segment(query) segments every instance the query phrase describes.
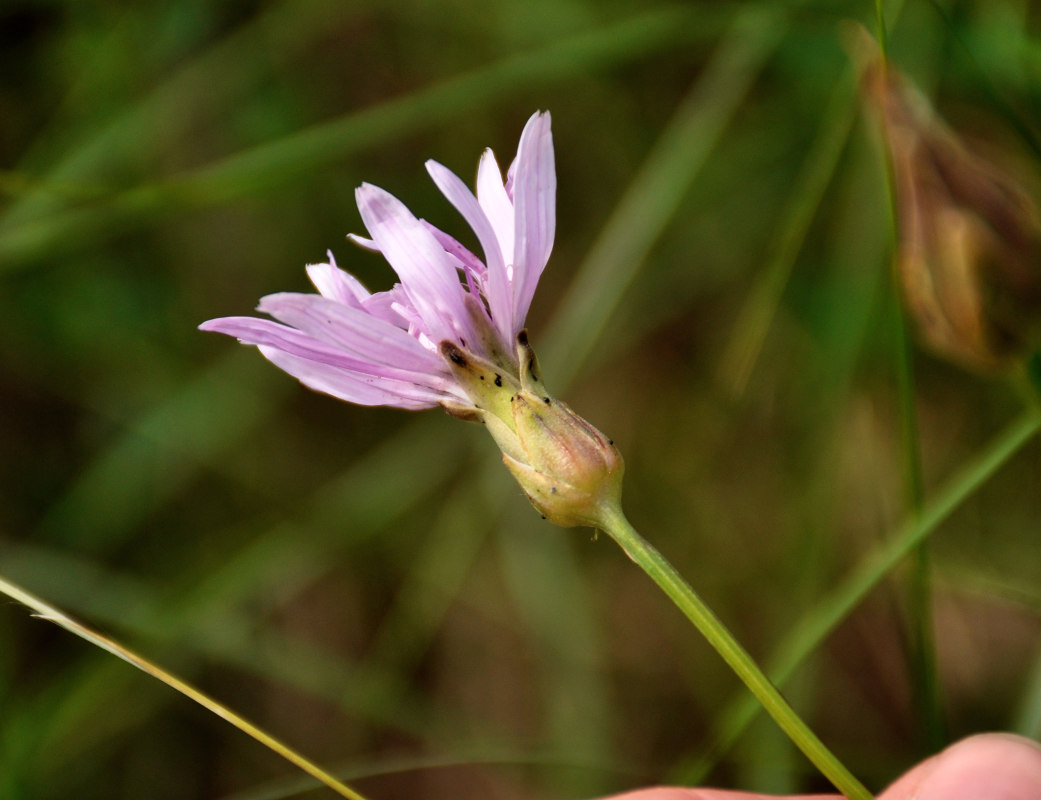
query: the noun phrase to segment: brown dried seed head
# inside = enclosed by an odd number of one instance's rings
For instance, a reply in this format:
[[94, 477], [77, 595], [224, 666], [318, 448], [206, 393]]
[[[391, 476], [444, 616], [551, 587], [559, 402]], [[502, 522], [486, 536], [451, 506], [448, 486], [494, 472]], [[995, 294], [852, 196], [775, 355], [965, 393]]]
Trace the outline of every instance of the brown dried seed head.
[[923, 338], [934, 350], [962, 364], [985, 372], [1008, 367], [1032, 346], [1041, 310], [1041, 225], [1033, 201], [1011, 176], [970, 150], [934, 113], [926, 101], [897, 74], [879, 64], [868, 70], [864, 86], [880, 112], [891, 158], [900, 234], [898, 267], [907, 305]]

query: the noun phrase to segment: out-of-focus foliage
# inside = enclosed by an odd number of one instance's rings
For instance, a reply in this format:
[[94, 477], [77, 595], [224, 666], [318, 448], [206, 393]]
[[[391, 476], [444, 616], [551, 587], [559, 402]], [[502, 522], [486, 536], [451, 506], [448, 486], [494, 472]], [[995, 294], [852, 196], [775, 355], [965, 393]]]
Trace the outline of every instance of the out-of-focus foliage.
[[[528, 325], [552, 390], [616, 440], [627, 461], [625, 500], [632, 522], [673, 560], [758, 658], [782, 649], [793, 626], [908, 514], [898, 388], [900, 327], [890, 279], [893, 244], [884, 158], [874, 120], [862, 114], [852, 26], [874, 27], [874, 2], [638, 2], [631, 0], [100, 2], [5, 0], [0, 18], [0, 571], [180, 673], [322, 763], [353, 777], [372, 798], [579, 798], [682, 776], [710, 747], [737, 682], [664, 598], [606, 539], [551, 527], [529, 508], [483, 431], [443, 416], [355, 408], [306, 392], [254, 353], [194, 328], [208, 317], [247, 312], [263, 293], [305, 287], [304, 267], [329, 249], [374, 290], [392, 283], [389, 267], [343, 240], [361, 229], [352, 192], [363, 179], [385, 187], [442, 228], [463, 236], [466, 227], [427, 179], [421, 164], [432, 156], [469, 179], [485, 145], [507, 154], [534, 109], [552, 110], [560, 182], [556, 247]], [[0, 614], [0, 798], [284, 797], [306, 785], [288, 764], [131, 667], [8, 605]], [[948, 737], [996, 727], [1041, 734], [1041, 557], [1038, 447], [1029, 443], [936, 530], [930, 541], [939, 687]], [[910, 0], [887, 3], [890, 56], [954, 128], [1033, 187], [1041, 125], [1041, 14], [1024, 0]], [[856, 774], [876, 788], [925, 752], [907, 659], [907, 576], [901, 567], [839, 624], [786, 685], [793, 702]], [[1022, 410], [1017, 389], [915, 354], [916, 400], [926, 499]], [[762, 721], [720, 758], [709, 780], [750, 789], [820, 788], [820, 778]]]

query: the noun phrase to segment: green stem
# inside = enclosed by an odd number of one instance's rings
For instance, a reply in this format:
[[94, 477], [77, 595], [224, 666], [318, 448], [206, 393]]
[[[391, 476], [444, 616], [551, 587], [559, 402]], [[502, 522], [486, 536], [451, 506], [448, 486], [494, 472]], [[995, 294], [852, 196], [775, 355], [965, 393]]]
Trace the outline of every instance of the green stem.
[[[933, 752], [941, 748], [945, 735], [936, 673], [931, 584], [931, 560], [927, 542], [923, 541], [914, 553], [907, 598], [908, 606], [909, 670], [915, 704], [924, 742], [928, 750]], [[924, 501], [924, 494], [915, 395], [913, 360], [898, 278], [893, 260], [892, 291], [895, 302], [894, 324], [896, 336], [895, 352], [897, 386], [903, 457], [903, 474], [906, 496], [913, 520], [920, 515]], [[899, 246], [898, 237], [899, 214], [893, 178], [892, 155], [887, 150], [886, 182], [890, 213], [889, 231], [894, 253]], [[876, 0], [876, 14], [879, 44], [883, 62], [887, 59], [887, 34], [882, 0]]]
[[[1002, 431], [975, 456], [938, 489], [917, 518], [910, 517], [861, 560], [857, 566], [833, 589], [820, 599], [811, 610], [796, 623], [767, 663], [773, 681], [782, 686], [841, 622], [901, 563], [971, 496], [1041, 430], [1041, 405], [1034, 405]], [[744, 694], [734, 699], [721, 713], [710, 750], [691, 759], [673, 778], [685, 783], [698, 783], [731, 747], [757, 716], [758, 709], [752, 699]]]
[[888, 54], [888, 35], [885, 21], [884, 4], [883, 0], [875, 0], [875, 11], [878, 42], [883, 58], [887, 58]]
[[871, 800], [872, 795], [826, 747], [798, 715], [720, 620], [667, 560], [633, 528], [618, 505], [607, 505], [602, 508], [601, 526], [625, 552], [664, 592], [705, 637], [792, 741], [822, 773], [850, 800]]
[[[908, 591], [908, 606], [909, 670], [915, 703], [925, 745], [931, 753], [940, 749], [946, 736], [939, 695], [936, 667], [931, 584], [931, 560], [927, 542], [923, 541], [915, 550]], [[892, 274], [892, 292], [895, 302], [894, 325], [896, 336], [895, 352], [897, 386], [903, 457], [903, 476], [912, 521], [920, 516], [924, 501], [924, 493], [915, 396], [914, 374], [911, 345], [903, 312], [899, 278], [896, 274], [895, 259]], [[899, 248], [898, 235], [899, 215], [893, 177], [892, 155], [887, 148], [885, 174], [890, 216], [889, 233], [894, 252]], [[888, 57], [887, 32], [883, 0], [876, 0], [875, 6], [878, 41], [884, 65]]]
[[[931, 561], [928, 541], [924, 541], [915, 549], [908, 591], [908, 601], [911, 679], [924, 742], [930, 753], [940, 750], [945, 740], [945, 727], [940, 703], [936, 668], [935, 645], [932, 599]], [[900, 306], [899, 287], [894, 284], [896, 341], [896, 366], [904, 459], [904, 483], [911, 518], [916, 519], [921, 515], [924, 499], [924, 493], [917, 419], [912, 354], [907, 328]]]
[[1022, 369], [1022, 373], [1025, 377], [1026, 387], [1026, 397], [1028, 405], [1033, 409], [1041, 408], [1041, 351], [1033, 351], [1025, 360]]

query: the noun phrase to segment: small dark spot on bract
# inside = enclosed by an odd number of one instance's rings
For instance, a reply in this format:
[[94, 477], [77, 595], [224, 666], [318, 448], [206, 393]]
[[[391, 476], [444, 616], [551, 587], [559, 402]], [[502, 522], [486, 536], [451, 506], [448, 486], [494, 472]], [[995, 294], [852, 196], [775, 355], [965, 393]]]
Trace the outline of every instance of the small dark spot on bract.
[[558, 491], [557, 487], [553, 486], [555, 487], [551, 487], [551, 492], [552, 494], [556, 494]]
[[502, 381], [501, 375], [497, 374], [496, 374], [494, 382], [497, 387], [502, 387], [503, 384]]
[[613, 446], [614, 444], [614, 443], [613, 439], [609, 439], [609, 445]]
[[521, 345], [526, 346], [528, 342], [527, 330], [521, 330], [518, 334], [518, 341]]
[[544, 403], [548, 405], [551, 403], [550, 399], [548, 396], [543, 398]]
[[449, 353], [449, 357], [452, 362], [460, 366], [466, 366], [466, 360], [459, 351], [453, 349]]
[[479, 378], [481, 381], [485, 380], [484, 376], [482, 375], [480, 375]]

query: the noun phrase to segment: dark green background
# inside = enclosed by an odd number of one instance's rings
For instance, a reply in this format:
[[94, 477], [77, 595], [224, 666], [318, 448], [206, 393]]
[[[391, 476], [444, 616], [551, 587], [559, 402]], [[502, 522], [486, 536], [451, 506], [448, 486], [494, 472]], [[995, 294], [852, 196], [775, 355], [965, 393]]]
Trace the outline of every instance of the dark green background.
[[[627, 459], [626, 506], [633, 523], [668, 555], [759, 659], [785, 644], [793, 625], [906, 517], [898, 385], [900, 329], [890, 279], [891, 236], [883, 159], [871, 115], [863, 114], [850, 54], [859, 22], [875, 30], [873, 2], [653, 2], [584, 0], [51, 2], [3, 0], [0, 20], [0, 571], [194, 682], [318, 761], [351, 776], [372, 799], [526, 800], [585, 797], [683, 777], [716, 738], [713, 725], [739, 686], [712, 651], [608, 539], [548, 526], [526, 504], [483, 431], [442, 414], [356, 408], [308, 392], [234, 341], [194, 330], [207, 317], [247, 313], [262, 294], [307, 287], [303, 267], [329, 249], [374, 291], [393, 283], [389, 266], [343, 240], [361, 229], [352, 189], [369, 180], [466, 242], [470, 233], [422, 170], [432, 156], [471, 182], [482, 147], [509, 162], [525, 119], [538, 108], [552, 111], [559, 183], [556, 247], [528, 321], [550, 388], [615, 439]], [[288, 796], [299, 774], [284, 761], [149, 677], [11, 604], [0, 608], [0, 798], [251, 798]], [[932, 536], [938, 672], [949, 737], [997, 727], [1041, 734], [1041, 555], [1038, 446], [1028, 444]], [[1041, 13], [1024, 1], [890, 2], [891, 54], [955, 127], [1034, 169], [1028, 138], [1041, 128]], [[927, 751], [907, 665], [908, 570], [901, 567], [839, 626], [786, 685], [794, 704], [855, 773], [876, 789]], [[1024, 399], [1010, 383], [972, 375], [915, 351], [917, 409], [927, 497], [1020, 411]], [[759, 721], [708, 775], [713, 783], [751, 789], [821, 789], [825, 785], [767, 722]]]

